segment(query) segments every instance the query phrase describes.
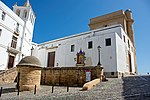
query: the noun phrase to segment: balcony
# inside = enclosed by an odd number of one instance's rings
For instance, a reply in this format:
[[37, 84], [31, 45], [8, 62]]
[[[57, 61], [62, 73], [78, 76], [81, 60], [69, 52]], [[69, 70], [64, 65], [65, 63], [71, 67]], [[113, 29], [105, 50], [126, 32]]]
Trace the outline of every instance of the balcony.
[[14, 33], [15, 35], [19, 36], [20, 31], [19, 30], [17, 27], [15, 30], [14, 28]]
[[7, 51], [7, 52], [17, 55], [19, 53], [21, 53], [20, 48], [21, 47], [12, 48], [14, 47], [8, 46]]

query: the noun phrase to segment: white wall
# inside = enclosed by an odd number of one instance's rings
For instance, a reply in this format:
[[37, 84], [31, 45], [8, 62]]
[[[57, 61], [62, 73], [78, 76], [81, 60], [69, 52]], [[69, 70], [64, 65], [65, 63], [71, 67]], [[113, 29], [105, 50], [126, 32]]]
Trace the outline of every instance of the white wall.
[[[13, 35], [19, 39], [16, 40], [18, 40], [16, 49], [19, 50], [21, 37], [22, 35], [23, 28], [22, 24], [24, 23], [20, 23], [19, 29], [20, 33], [19, 31], [19, 36], [15, 35], [14, 32], [16, 28], [17, 23], [19, 23], [17, 19], [14, 19], [16, 17], [17, 18], [16, 16], [14, 17], [13, 18], [10, 14], [12, 13], [10, 12], [11, 13], [6, 13], [5, 19], [4, 21], [0, 19], [0, 29], [2, 29], [2, 32], [0, 38], [0, 45], [1, 49], [0, 52], [1, 50], [0, 56], [0, 60], [1, 58], [0, 63], [0, 70], [4, 70], [7, 69], [8, 59], [9, 53], [8, 55], [7, 49], [9, 45], [10, 48], [11, 44]], [[18, 58], [17, 55], [15, 60], [14, 67], [18, 62]], [[3, 10], [6, 12], [7, 12], [6, 10], [8, 9]], [[0, 15], [1, 17], [1, 13]], [[1, 7], [2, 9], [2, 6]]]
[[[55, 52], [55, 66], [56, 68], [58, 64], [58, 67], [74, 67], [76, 66], [76, 62], [75, 60], [77, 52], [79, 52], [81, 48], [85, 53], [86, 60], [85, 61], [85, 66], [96, 66], [98, 63], [98, 52], [97, 48], [100, 44], [101, 48], [101, 62], [104, 67], [106, 73], [107, 72], [116, 72], [117, 70], [117, 57], [116, 52], [117, 54], [116, 47], [116, 35], [120, 38], [119, 34], [121, 29], [120, 28], [122, 27], [115, 27], [111, 29], [104, 28], [97, 30], [95, 30], [67, 37], [51, 41], [38, 45], [38, 48], [41, 48], [34, 51], [37, 52], [36, 55], [40, 60], [42, 64], [42, 66], [47, 66], [47, 62], [48, 52], [56, 51]], [[106, 38], [111, 38], [111, 46], [106, 46], [105, 41]], [[91, 41], [93, 42], [93, 47], [92, 49], [88, 49], [88, 42]], [[75, 45], [75, 51], [73, 52], [71, 52], [71, 45]], [[53, 47], [57, 47], [56, 48], [52, 48], [52, 46], [53, 44]], [[118, 34], [116, 33], [117, 31], [118, 33]]]
[[[121, 31], [121, 33], [120, 34], [122, 38], [118, 37], [118, 35], [116, 35], [116, 40], [117, 48], [116, 46], [117, 50], [117, 67], [118, 65], [117, 69], [118, 71], [123, 72], [129, 72], [128, 57], [128, 52], [130, 52], [131, 56], [131, 61], [132, 69], [132, 73], [135, 73], [134, 58], [133, 50], [132, 49], [134, 48], [132, 43], [130, 39], [127, 35], [128, 34], [124, 32], [122, 28]], [[130, 46], [129, 48], [128, 41], [129, 39]], [[124, 37], [125, 35], [125, 43], [124, 40], [123, 35]]]
[[6, 52], [6, 49], [0, 46], [0, 57], [1, 55], [0, 60], [0, 70], [5, 70], [7, 65], [8, 54], [4, 52]]
[[127, 64], [127, 55], [128, 57], [127, 52], [126, 48], [127, 48], [126, 44], [125, 44], [123, 39], [121, 39], [117, 34], [116, 37], [116, 42], [117, 56], [117, 70], [120, 72], [128, 72], [129, 70]]
[[[114, 26], [109, 26], [107, 27], [94, 30], [78, 34], [66, 37], [51, 41], [43, 43], [38, 45], [34, 45], [34, 48], [37, 48], [33, 51], [35, 52], [34, 55], [39, 58], [42, 64], [42, 66], [46, 67], [47, 65], [48, 52], [52, 52], [55, 51], [55, 67], [75, 67], [76, 65], [76, 60], [75, 60], [77, 52], [79, 52], [81, 48], [85, 53], [86, 60], [85, 61], [85, 66], [96, 66], [98, 62], [98, 52], [97, 48], [100, 44], [101, 48], [101, 62], [104, 68], [104, 71], [107, 72], [129, 72], [129, 69], [127, 64], [127, 60], [128, 50], [131, 54], [132, 72], [136, 71], [134, 70], [134, 64], [133, 53], [131, 49], [131, 47], [133, 47], [132, 43], [120, 25], [112, 25]], [[111, 38], [111, 46], [106, 46], [105, 41], [106, 38]], [[91, 41], [93, 42], [93, 47], [92, 49], [88, 49], [88, 42]], [[75, 45], [75, 51], [73, 52], [71, 52], [71, 45]], [[128, 47], [128, 39], [130, 43], [130, 50]], [[123, 36], [125, 36], [126, 42], [124, 42]]]
[[[15, 61], [14, 66], [21, 60], [22, 56], [22, 53], [24, 56], [28, 56], [31, 55], [31, 50], [32, 44], [31, 46], [33, 32], [34, 24], [34, 22], [32, 26], [31, 25], [30, 21], [23, 19], [22, 19], [19, 17], [9, 8], [3, 3], [0, 0], [0, 29], [2, 29], [2, 32], [0, 38], [0, 70], [4, 70], [7, 69], [8, 59], [9, 53], [7, 51], [8, 47], [12, 46], [11, 45], [13, 35], [18, 38], [17, 41], [17, 45], [16, 50], [18, 50], [21, 52], [15, 56]], [[19, 36], [18, 36], [15, 34], [14, 33], [16, 29], [17, 23], [19, 24]], [[2, 11], [4, 11], [6, 13], [5, 20], [3, 20], [1, 19]], [[31, 13], [32, 9], [33, 8], [29, 8], [29, 12]], [[25, 35], [26, 32], [26, 37]], [[25, 22], [26, 21], [28, 22]]]

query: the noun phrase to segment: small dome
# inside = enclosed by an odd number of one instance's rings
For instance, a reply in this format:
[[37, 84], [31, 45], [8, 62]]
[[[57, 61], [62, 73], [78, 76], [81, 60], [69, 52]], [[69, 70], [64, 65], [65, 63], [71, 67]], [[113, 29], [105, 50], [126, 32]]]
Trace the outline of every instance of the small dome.
[[39, 59], [34, 56], [27, 56], [25, 57], [21, 60], [17, 66], [22, 65], [36, 66], [39, 67], [41, 66], [41, 64], [39, 60]]

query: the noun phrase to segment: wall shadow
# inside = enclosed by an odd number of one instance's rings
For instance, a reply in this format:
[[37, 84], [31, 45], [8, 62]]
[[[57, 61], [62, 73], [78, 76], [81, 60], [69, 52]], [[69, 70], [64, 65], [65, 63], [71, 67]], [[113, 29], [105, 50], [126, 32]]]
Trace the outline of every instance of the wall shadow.
[[150, 100], [150, 76], [146, 75], [148, 76], [134, 76], [126, 77], [122, 78], [123, 82], [123, 90], [122, 95], [124, 98], [124, 100]]

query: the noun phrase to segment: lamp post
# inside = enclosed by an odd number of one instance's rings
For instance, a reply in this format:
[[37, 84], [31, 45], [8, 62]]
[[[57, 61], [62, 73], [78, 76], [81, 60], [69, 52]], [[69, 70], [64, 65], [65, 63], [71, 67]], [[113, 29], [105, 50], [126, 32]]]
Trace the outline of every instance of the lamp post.
[[98, 58], [98, 64], [96, 65], [100, 66], [101, 65], [100, 58], [100, 52], [101, 46], [100, 45], [97, 47], [98, 51], [98, 56], [99, 60]]
[[31, 57], [33, 55], [33, 51], [34, 49], [32, 45], [31, 52]]

